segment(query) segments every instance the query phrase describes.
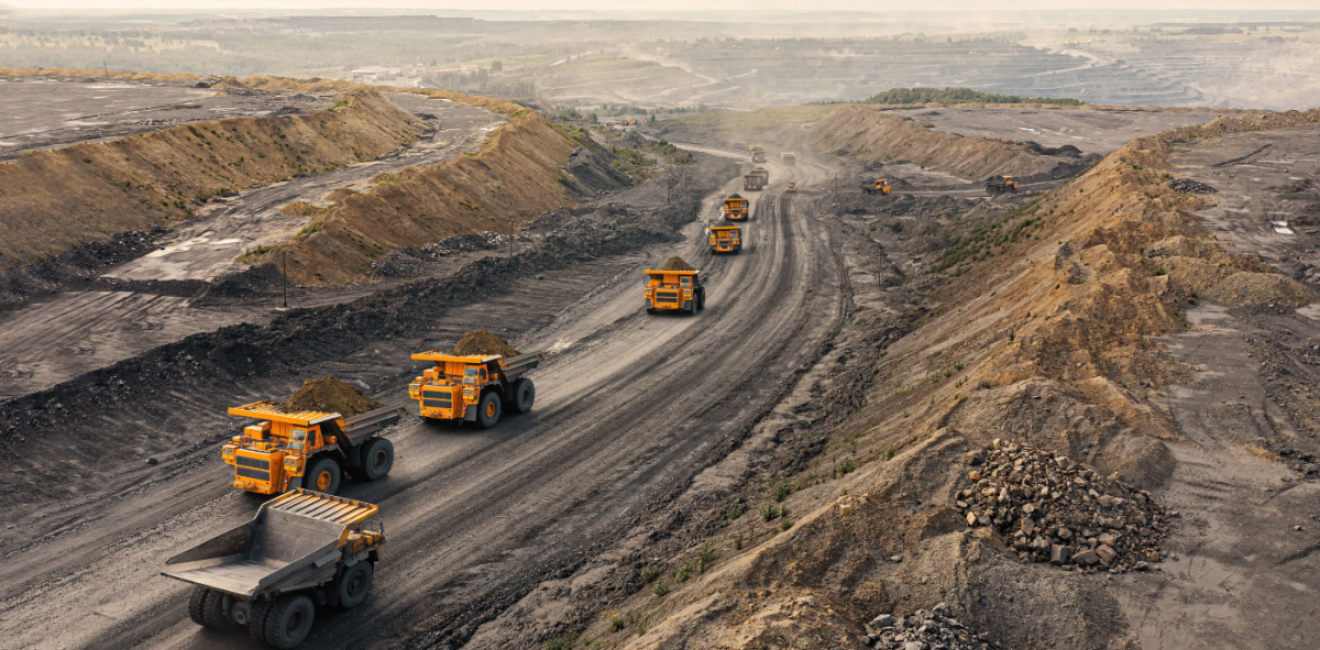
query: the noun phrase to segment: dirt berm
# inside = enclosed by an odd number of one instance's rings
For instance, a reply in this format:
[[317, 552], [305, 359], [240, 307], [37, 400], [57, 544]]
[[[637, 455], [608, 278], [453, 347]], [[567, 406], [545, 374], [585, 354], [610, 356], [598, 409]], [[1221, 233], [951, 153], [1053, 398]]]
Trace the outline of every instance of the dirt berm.
[[[396, 249], [422, 246], [454, 235], [486, 231], [512, 233], [547, 210], [572, 204], [567, 169], [575, 152], [589, 150], [585, 157], [598, 155], [597, 149], [560, 131], [535, 112], [521, 108], [475, 155], [457, 156], [426, 167], [409, 167], [398, 173], [380, 177], [370, 193], [348, 196], [311, 222], [296, 238], [259, 254], [243, 256], [244, 262], [260, 263], [283, 258], [287, 252], [289, 279], [305, 285], [331, 285], [364, 280], [372, 275], [372, 263]], [[625, 178], [609, 178], [615, 188], [627, 183]]]
[[284, 409], [291, 412], [304, 411], [338, 412], [345, 417], [351, 417], [387, 406], [364, 395], [360, 389], [332, 377], [305, 380], [303, 385], [282, 405]]
[[79, 245], [104, 240], [118, 233], [151, 229], [153, 225], [172, 226], [189, 217], [192, 208], [212, 196], [266, 185], [300, 174], [311, 174], [373, 159], [411, 141], [416, 136], [411, 116], [374, 92], [360, 89], [339, 96], [334, 109], [307, 115], [287, 115], [262, 118], [232, 118], [188, 124], [115, 141], [31, 152], [14, 162], [0, 165], [0, 269], [45, 261]]
[[513, 348], [503, 339], [485, 330], [468, 331], [463, 338], [453, 347], [453, 353], [457, 355], [501, 355], [507, 358], [518, 356], [520, 352]]
[[[1226, 134], [1320, 123], [1320, 110], [1229, 117], [1134, 140], [1077, 179], [952, 243], [934, 266], [942, 277], [933, 308], [915, 323], [915, 331], [891, 345], [874, 365], [864, 405], [833, 431], [833, 439], [795, 476], [769, 477], [761, 500], [702, 547], [665, 561], [631, 583], [637, 593], [582, 631], [614, 648], [866, 648], [867, 626], [878, 615], [902, 616], [946, 602], [959, 623], [1006, 648], [1129, 649], [1128, 624], [1105, 576], [1107, 553], [1096, 553], [1117, 534], [1141, 540], [1142, 548], [1124, 567], [1160, 569], [1159, 524], [1120, 508], [1150, 503], [1177, 464], [1165, 441], [1181, 436], [1160, 398], [1169, 386], [1190, 380], [1195, 370], [1173, 359], [1158, 338], [1188, 329], [1183, 310], [1195, 291], [1247, 305], [1284, 301], [1292, 307], [1319, 299], [1314, 292], [1255, 259], [1224, 249], [1191, 212], [1205, 207], [1208, 197], [1180, 195], [1166, 185], [1171, 149], [1178, 142], [1212, 140]], [[1015, 507], [1025, 500], [1056, 497], [1020, 489], [1031, 472], [1054, 475], [1075, 462], [1066, 487], [1088, 515], [1076, 524], [1086, 542], [1075, 560], [1032, 565], [1031, 510]], [[980, 476], [983, 448], [1003, 444], [1012, 454], [987, 477]], [[1046, 516], [1046, 534], [1060, 546], [1072, 538]], [[617, 634], [614, 619], [647, 629], [643, 636]], [[1104, 494], [1102, 486], [1122, 484], [1123, 499]], [[1047, 450], [1047, 464], [1017, 449]], [[1169, 513], [1175, 534], [1189, 513]], [[1170, 269], [1204, 267], [1210, 272], [1173, 273]]]

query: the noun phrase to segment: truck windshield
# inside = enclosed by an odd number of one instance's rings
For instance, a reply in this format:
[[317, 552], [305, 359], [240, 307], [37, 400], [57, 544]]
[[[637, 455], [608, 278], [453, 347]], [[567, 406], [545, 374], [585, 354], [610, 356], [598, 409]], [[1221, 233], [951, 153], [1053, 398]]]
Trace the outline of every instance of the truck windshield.
[[465, 374], [464, 383], [469, 384], [476, 384], [478, 377], [478, 368], [470, 367], [465, 369]]

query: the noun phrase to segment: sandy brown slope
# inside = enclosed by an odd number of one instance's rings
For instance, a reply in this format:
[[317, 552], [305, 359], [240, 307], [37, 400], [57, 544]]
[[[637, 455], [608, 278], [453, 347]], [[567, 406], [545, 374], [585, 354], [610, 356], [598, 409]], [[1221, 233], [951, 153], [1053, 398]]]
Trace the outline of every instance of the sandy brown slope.
[[225, 119], [193, 123], [106, 143], [82, 144], [63, 149], [32, 152], [13, 163], [0, 164], [0, 269], [29, 264], [63, 252], [81, 242], [98, 241], [116, 233], [150, 228], [153, 224], [172, 225], [188, 217], [191, 207], [215, 194], [267, 185], [300, 173], [315, 173], [373, 159], [405, 144], [416, 136], [411, 116], [370, 90], [357, 89], [339, 96], [335, 108], [309, 115]]
[[571, 202], [559, 180], [576, 144], [531, 110], [524, 109], [514, 113], [477, 154], [455, 157], [427, 167], [412, 167], [380, 181], [370, 193], [347, 197], [324, 215], [315, 219], [298, 237], [261, 254], [245, 256], [244, 261], [254, 264], [282, 258], [288, 252], [288, 276], [299, 283], [313, 285], [339, 284], [371, 277], [371, 263], [395, 248], [418, 247], [457, 234], [486, 231], [509, 233], [545, 211]]
[[[1180, 435], [1159, 398], [1165, 388], [1192, 375], [1155, 337], [1187, 330], [1183, 309], [1199, 296], [1216, 295], [1231, 304], [1316, 302], [1315, 293], [1255, 259], [1225, 250], [1191, 213], [1208, 199], [1174, 193], [1166, 184], [1170, 150], [1179, 142], [1320, 122], [1320, 111], [1281, 114], [1247, 114], [1138, 139], [1107, 157], [1088, 173], [952, 246], [941, 266], [949, 277], [939, 294], [940, 306], [915, 332], [891, 346], [877, 366], [867, 405], [835, 433], [842, 443], [829, 445], [808, 471], [785, 482], [796, 491], [783, 502], [798, 516], [789, 527], [744, 518], [711, 542], [715, 566], [660, 599], [648, 588], [616, 610], [626, 625], [611, 632], [612, 615], [586, 631], [612, 648], [862, 648], [863, 624], [880, 613], [906, 614], [947, 601], [961, 622], [1010, 648], [1133, 648], [1126, 620], [1104, 577], [1020, 563], [1003, 538], [967, 525], [953, 503], [969, 469], [964, 454], [997, 438], [1050, 450], [1152, 491], [1168, 479], [1175, 462], [1164, 442]], [[860, 468], [839, 479], [844, 462]], [[666, 571], [656, 581], [676, 582]]]

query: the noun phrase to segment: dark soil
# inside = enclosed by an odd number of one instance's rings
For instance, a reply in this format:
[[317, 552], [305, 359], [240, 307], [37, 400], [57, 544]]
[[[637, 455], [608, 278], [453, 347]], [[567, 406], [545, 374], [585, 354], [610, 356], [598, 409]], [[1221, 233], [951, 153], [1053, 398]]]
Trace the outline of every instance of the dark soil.
[[370, 398], [357, 388], [334, 378], [329, 376], [307, 381], [282, 405], [285, 410], [291, 412], [309, 411], [336, 412], [345, 417], [351, 417], [387, 406]]
[[463, 338], [453, 348], [454, 355], [501, 355], [507, 358], [518, 356], [520, 352], [513, 348], [503, 339], [485, 330], [468, 331]]
[[88, 243], [62, 254], [51, 260], [20, 268], [11, 269], [0, 275], [0, 310], [14, 308], [34, 297], [50, 294], [68, 286], [91, 280], [100, 270], [137, 258], [156, 249], [156, 239], [168, 231], [158, 226], [150, 231], [132, 231], [121, 233], [104, 242]]

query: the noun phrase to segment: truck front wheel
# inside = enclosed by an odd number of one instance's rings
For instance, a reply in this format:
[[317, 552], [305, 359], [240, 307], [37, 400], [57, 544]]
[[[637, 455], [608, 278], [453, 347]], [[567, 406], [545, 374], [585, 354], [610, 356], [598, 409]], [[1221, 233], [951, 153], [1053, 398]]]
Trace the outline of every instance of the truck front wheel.
[[315, 614], [315, 606], [307, 595], [297, 594], [283, 596], [276, 601], [266, 621], [265, 639], [268, 644], [282, 650], [290, 650], [304, 641], [310, 632]]
[[374, 438], [365, 445], [362, 450], [361, 464], [363, 477], [372, 481], [383, 479], [387, 476], [392, 466], [393, 456], [393, 446], [389, 440], [382, 438]]
[[351, 609], [361, 604], [367, 597], [371, 588], [373, 579], [373, 565], [369, 562], [363, 561], [345, 570], [341, 575], [338, 581], [337, 587], [338, 605], [344, 609]]
[[309, 489], [328, 494], [335, 494], [339, 487], [341, 479], [341, 468], [335, 459], [328, 457], [323, 457], [313, 463], [304, 477], [304, 486]]
[[502, 414], [502, 401], [497, 390], [490, 390], [484, 394], [478, 406], [477, 423], [478, 427], [482, 429], [488, 429], [496, 425], [499, 421]]

